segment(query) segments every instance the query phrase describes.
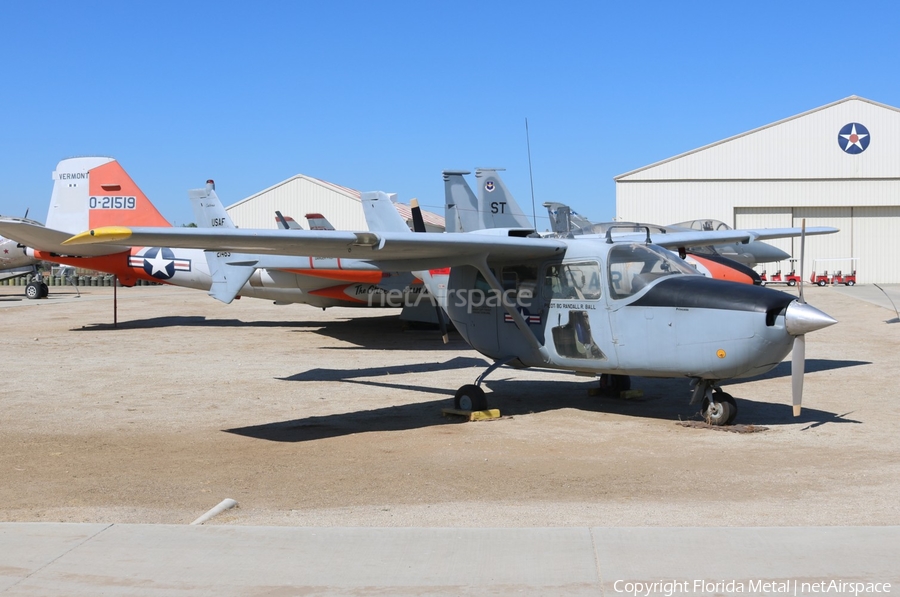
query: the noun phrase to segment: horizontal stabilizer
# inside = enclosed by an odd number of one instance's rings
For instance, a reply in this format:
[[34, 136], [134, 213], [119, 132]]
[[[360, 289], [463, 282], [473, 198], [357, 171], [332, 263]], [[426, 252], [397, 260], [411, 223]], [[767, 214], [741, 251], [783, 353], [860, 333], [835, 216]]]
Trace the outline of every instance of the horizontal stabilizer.
[[[212, 297], [226, 304], [230, 304], [257, 269], [257, 261], [252, 259], [243, 260], [232, 263], [226, 262], [226, 258], [220, 254], [212, 251], [206, 251], [206, 256], [212, 281], [209, 293]], [[232, 258], [238, 256], [233, 254], [228, 257]]]

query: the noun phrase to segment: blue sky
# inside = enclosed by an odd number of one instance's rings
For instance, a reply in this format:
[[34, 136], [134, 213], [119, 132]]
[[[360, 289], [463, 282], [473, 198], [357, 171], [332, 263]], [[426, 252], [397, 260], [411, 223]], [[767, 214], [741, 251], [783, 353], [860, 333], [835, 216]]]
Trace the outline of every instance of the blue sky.
[[228, 205], [301, 172], [355, 189], [397, 192], [402, 202], [414, 197], [433, 210], [443, 210], [441, 170], [504, 167], [507, 185], [527, 212], [532, 205], [524, 120], [528, 118], [536, 203], [561, 200], [595, 221], [615, 216], [614, 176], [852, 95], [900, 107], [899, 7], [889, 2], [754, 2], [188, 2], [0, 2], [0, 152], [0, 214], [45, 219], [52, 184], [49, 176], [59, 159], [80, 155], [115, 156], [167, 218], [179, 224], [193, 220], [185, 192], [214, 177], [221, 200]]

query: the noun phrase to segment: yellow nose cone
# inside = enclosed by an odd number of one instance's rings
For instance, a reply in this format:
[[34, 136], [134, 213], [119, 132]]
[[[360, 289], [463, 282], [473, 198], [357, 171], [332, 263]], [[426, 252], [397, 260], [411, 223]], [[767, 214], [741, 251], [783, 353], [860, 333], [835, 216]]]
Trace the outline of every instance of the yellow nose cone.
[[130, 228], [119, 226], [107, 226], [83, 232], [63, 241], [63, 245], [89, 244], [120, 241], [127, 239], [133, 234]]

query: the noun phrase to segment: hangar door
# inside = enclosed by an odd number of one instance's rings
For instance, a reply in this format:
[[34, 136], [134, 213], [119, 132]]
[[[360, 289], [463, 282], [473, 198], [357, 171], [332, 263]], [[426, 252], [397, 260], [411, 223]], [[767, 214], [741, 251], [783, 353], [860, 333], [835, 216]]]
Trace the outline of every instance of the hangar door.
[[[804, 271], [807, 281], [813, 270], [833, 272], [838, 269], [846, 273], [853, 267], [850, 258], [856, 257], [853, 252], [853, 216], [851, 207], [824, 207], [808, 208], [794, 208], [793, 227], [800, 227], [805, 217], [807, 227], [824, 226], [838, 228], [839, 232], [834, 234], [806, 237], [806, 261]], [[793, 255], [799, 258], [800, 248], [800, 239], [796, 237], [793, 241]]]
[[884, 283], [893, 284], [900, 283], [900, 210], [900, 206], [884, 206], [882, 207], [856, 207], [852, 208], [853, 218], [853, 248], [854, 256], [859, 258], [858, 283]]
[[[761, 208], [735, 208], [735, 228], [767, 228], [800, 227], [805, 218], [807, 227], [824, 226], [838, 228], [840, 232], [833, 234], [807, 237], [805, 262], [802, 268], [807, 281], [813, 270], [814, 265], [821, 271], [839, 269], [847, 271], [851, 264], [849, 258], [854, 257], [852, 243], [852, 210], [848, 207], [765, 207]], [[800, 238], [791, 239], [779, 239], [766, 242], [788, 252], [795, 258], [800, 259]], [[776, 265], [761, 266], [756, 269], [778, 270]], [[781, 264], [781, 268], [786, 272], [792, 269], [790, 264]], [[825, 259], [841, 259], [844, 261], [818, 261]], [[796, 271], [801, 271], [800, 262], [796, 262]]]

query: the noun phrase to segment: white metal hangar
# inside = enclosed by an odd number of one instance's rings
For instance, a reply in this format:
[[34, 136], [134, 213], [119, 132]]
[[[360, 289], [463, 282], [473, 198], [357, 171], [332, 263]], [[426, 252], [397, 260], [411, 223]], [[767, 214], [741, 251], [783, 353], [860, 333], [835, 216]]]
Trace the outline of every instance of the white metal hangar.
[[[805, 278], [815, 269], [832, 271], [858, 269], [858, 283], [900, 283], [900, 109], [855, 96], [850, 97], [615, 177], [616, 187], [617, 219], [665, 224], [701, 219], [718, 219], [736, 228], [782, 227], [799, 226], [804, 218], [808, 226], [831, 226], [841, 229], [838, 234], [810, 237], [806, 240]], [[799, 258], [800, 239], [770, 242]], [[780, 264], [788, 271], [791, 264]]]
[[[305, 228], [309, 228], [304, 216], [311, 213], [321, 214], [338, 230], [367, 230], [360, 197], [360, 191], [355, 190], [301, 174], [299, 174], [225, 208], [234, 222], [240, 228], [278, 228], [275, 211], [280, 211], [283, 215], [292, 217]], [[423, 217], [428, 231], [444, 231], [444, 217], [423, 210]], [[396, 203], [397, 210], [409, 222], [412, 216], [407, 204]]]

